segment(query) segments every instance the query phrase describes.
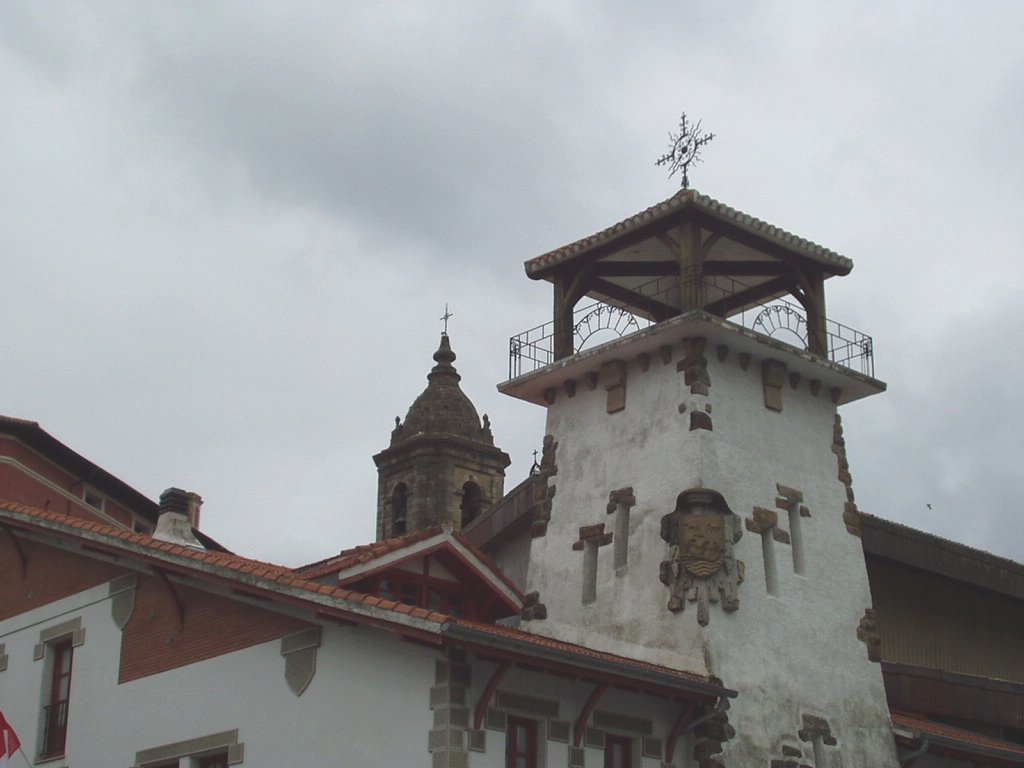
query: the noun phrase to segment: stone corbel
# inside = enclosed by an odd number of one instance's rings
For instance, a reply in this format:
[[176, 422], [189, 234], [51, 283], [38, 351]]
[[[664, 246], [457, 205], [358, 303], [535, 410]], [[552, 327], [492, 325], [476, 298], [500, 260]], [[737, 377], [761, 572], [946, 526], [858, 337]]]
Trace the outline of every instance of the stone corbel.
[[127, 574], [110, 581], [108, 587], [111, 600], [111, 617], [118, 629], [123, 630], [132, 616], [135, 605], [135, 598], [137, 583], [137, 574]]
[[614, 360], [601, 365], [601, 382], [607, 392], [606, 413], [614, 413], [625, 409], [627, 368], [626, 363], [620, 360]]
[[281, 638], [281, 654], [285, 659], [285, 679], [291, 691], [297, 696], [301, 696], [312, 680], [315, 674], [317, 650], [321, 642], [321, 627], [313, 627], [309, 629]]
[[782, 388], [787, 378], [787, 367], [785, 363], [777, 360], [770, 359], [762, 361], [762, 375], [764, 394], [764, 403], [766, 408], [779, 412], [783, 411], [783, 392]]

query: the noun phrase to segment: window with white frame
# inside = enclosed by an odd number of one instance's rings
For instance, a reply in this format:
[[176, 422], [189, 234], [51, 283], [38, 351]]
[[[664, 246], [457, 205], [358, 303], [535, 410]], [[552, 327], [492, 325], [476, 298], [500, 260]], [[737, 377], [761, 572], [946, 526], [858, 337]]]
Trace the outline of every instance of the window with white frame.
[[244, 744], [238, 741], [238, 730], [236, 729], [159, 746], [142, 750], [136, 753], [133, 768], [224, 768], [244, 762]]
[[79, 617], [42, 629], [34, 651], [35, 660], [44, 662], [43, 669], [37, 747], [37, 753], [40, 758], [54, 758], [65, 754], [71, 704], [73, 662], [75, 649], [84, 642], [84, 631]]
[[104, 511], [105, 503], [105, 496], [97, 490], [85, 484], [83, 490], [82, 497], [86, 504], [101, 512]]

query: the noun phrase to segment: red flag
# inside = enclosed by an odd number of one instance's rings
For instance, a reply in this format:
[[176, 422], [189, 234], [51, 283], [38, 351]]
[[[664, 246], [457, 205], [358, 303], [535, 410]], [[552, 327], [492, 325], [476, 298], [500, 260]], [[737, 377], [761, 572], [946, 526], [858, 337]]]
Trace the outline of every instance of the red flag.
[[8, 760], [17, 752], [20, 747], [20, 741], [12, 726], [6, 720], [2, 712], [0, 712], [0, 766], [5, 768], [8, 764]]

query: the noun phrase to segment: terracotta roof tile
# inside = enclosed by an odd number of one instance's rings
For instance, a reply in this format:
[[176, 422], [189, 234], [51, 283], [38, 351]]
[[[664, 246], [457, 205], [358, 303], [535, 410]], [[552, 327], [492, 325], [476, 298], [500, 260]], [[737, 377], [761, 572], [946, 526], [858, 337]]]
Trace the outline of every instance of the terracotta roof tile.
[[852, 269], [852, 261], [831, 250], [734, 209], [693, 189], [680, 191], [671, 197], [596, 233], [526, 261], [527, 274], [533, 273], [585, 251], [592, 247], [611, 240], [619, 235], [637, 228], [660, 217], [689, 206], [694, 206], [719, 218], [731, 220], [745, 228], [789, 247], [798, 249], [819, 260], [846, 271]]
[[[418, 543], [443, 534], [444, 530], [440, 525], [404, 536], [392, 538], [344, 550], [336, 556], [297, 568], [296, 571], [309, 578], [317, 578], [343, 571], [358, 565], [364, 565], [391, 553], [410, 547]], [[523, 600], [523, 595], [513, 580], [503, 573], [499, 567], [480, 549], [461, 533], [456, 531], [450, 531], [451, 536], [468, 550], [496, 576], [514, 595]]]
[[1017, 755], [1024, 756], [1024, 745], [1006, 741], [987, 736], [963, 729], [929, 720], [923, 716], [899, 710], [893, 710], [891, 714], [893, 725], [925, 734], [963, 743], [965, 750], [973, 746], [1002, 751]]
[[390, 553], [407, 547], [442, 533], [440, 525], [404, 536], [392, 538], [343, 550], [336, 555], [295, 569], [310, 578], [316, 578], [372, 561]]
[[[312, 594], [319, 594], [402, 614], [408, 611], [396, 611], [400, 604], [335, 586], [318, 583], [285, 567], [226, 553], [213, 552], [155, 540], [146, 535], [124, 531], [120, 529], [0, 499], [0, 509], [17, 513], [42, 521], [58, 524], [67, 529], [84, 531], [111, 539], [111, 545], [120, 546], [120, 540], [128, 541], [144, 549], [174, 555], [196, 561], [236, 575], [241, 575], [303, 590]], [[449, 618], [442, 614], [424, 611], [419, 618], [425, 618], [439, 625]]]
[[[406, 615], [442, 626], [446, 622], [473, 628], [496, 637], [514, 638], [534, 646], [555, 648], [575, 655], [614, 662], [628, 668], [656, 671], [690, 681], [707, 682], [708, 678], [692, 673], [674, 670], [560, 641], [508, 627], [454, 618], [442, 613], [404, 604], [340, 587], [322, 584], [284, 567], [235, 555], [205, 551], [166, 542], [159, 542], [143, 534], [129, 533], [123, 538], [141, 549], [166, 553], [217, 568], [237, 577], [245, 575], [246, 580], [263, 579], [306, 591], [312, 596], [316, 594], [329, 596], [352, 603], [358, 603], [400, 616]], [[0, 511], [7, 510], [41, 521], [59, 525], [69, 531], [83, 528], [81, 520], [0, 499]], [[123, 548], [117, 529], [97, 523], [92, 535], [110, 538], [112, 546]]]

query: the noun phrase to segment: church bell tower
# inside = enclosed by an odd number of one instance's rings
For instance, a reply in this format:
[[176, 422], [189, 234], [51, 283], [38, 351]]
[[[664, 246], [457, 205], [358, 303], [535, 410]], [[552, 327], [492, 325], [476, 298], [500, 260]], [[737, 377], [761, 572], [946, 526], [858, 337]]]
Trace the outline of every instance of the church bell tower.
[[436, 364], [428, 375], [428, 385], [412, 404], [404, 420], [397, 418], [389, 446], [373, 457], [379, 474], [378, 491], [377, 540], [409, 534], [445, 523], [457, 531], [484, 512], [503, 496], [505, 468], [510, 464], [509, 456], [494, 445], [488, 417], [484, 415], [482, 423], [474, 406], [459, 386], [461, 378], [452, 364], [456, 358], [445, 332], [433, 357]]
[[536, 592], [547, 610], [523, 623], [529, 631], [676, 669], [714, 676], [738, 692], [711, 745], [684, 765], [896, 767], [881, 670], [870, 648], [873, 610], [838, 406], [885, 390], [873, 373], [871, 338], [826, 317], [824, 280], [851, 272], [851, 260], [688, 189], [609, 228], [526, 262], [527, 275], [554, 285], [553, 321], [513, 338], [510, 378], [499, 390], [546, 408], [547, 503], [534, 512], [524, 592]]

